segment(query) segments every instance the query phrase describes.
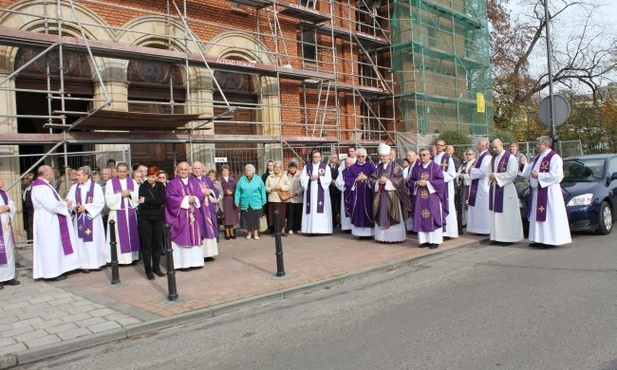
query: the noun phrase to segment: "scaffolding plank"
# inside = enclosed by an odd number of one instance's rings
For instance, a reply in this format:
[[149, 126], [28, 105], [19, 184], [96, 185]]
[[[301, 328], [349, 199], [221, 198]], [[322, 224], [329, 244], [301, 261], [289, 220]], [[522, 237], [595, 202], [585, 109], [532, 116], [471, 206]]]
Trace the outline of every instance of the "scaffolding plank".
[[320, 23], [329, 20], [330, 18], [329, 16], [311, 8], [286, 1], [278, 0], [275, 5], [282, 7], [284, 9], [278, 10], [279, 14], [281, 14], [314, 23]]
[[[387, 91], [383, 90], [382, 88], [364, 85], [360, 85], [340, 82], [335, 82], [335, 87], [337, 91], [344, 92], [349, 92], [356, 91], [363, 94], [370, 95], [384, 95], [382, 96], [392, 95]], [[306, 80], [304, 83], [305, 86], [312, 86], [317, 87], [323, 81], [313, 80]]]
[[[33, 46], [44, 47], [57, 42], [62, 44], [64, 48], [80, 52], [86, 51], [89, 46], [94, 56], [113, 57], [129, 60], [136, 60], [143, 59], [182, 64], [186, 61], [192, 66], [204, 66], [204, 60], [200, 55], [188, 54], [177, 51], [138, 46], [123, 43], [93, 40], [84, 41], [83, 39], [65, 36], [61, 37], [54, 35], [6, 28], [0, 26], [0, 44], [14, 46]], [[333, 74], [291, 68], [279, 67], [253, 62], [221, 58], [206, 57], [205, 60], [211, 68], [224, 71], [255, 74], [274, 77], [279, 76], [283, 78], [300, 80], [318, 77], [324, 79], [335, 79]]]
[[272, 2], [267, 0], [228, 0], [229, 2], [247, 6], [253, 7], [258, 9], [263, 8], [272, 4]]
[[250, 135], [215, 135], [211, 134], [191, 135], [184, 133], [158, 132], [129, 132], [122, 135], [112, 135], [108, 132], [72, 132], [65, 134], [0, 134], [0, 145], [27, 145], [54, 144], [65, 141], [68, 144], [128, 144], [151, 143], [165, 143], [186, 144], [191, 142], [196, 143], [235, 143], [239, 142], [250, 143], [275, 143], [280, 142], [280, 136]]
[[315, 25], [315, 30], [319, 33], [327, 35], [331, 33], [336, 37], [341, 38], [352, 39], [352, 33], [365, 47], [372, 48], [387, 46], [389, 45], [389, 41], [384, 37], [373, 35], [365, 32], [357, 31], [352, 32], [346, 28], [329, 24], [323, 23]]

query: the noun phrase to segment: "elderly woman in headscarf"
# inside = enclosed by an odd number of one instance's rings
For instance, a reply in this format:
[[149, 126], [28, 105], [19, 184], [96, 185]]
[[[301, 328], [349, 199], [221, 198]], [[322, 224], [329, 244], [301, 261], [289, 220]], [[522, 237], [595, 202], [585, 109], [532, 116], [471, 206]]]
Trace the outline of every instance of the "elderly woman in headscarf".
[[235, 206], [240, 209], [241, 221], [241, 226], [247, 230], [247, 239], [259, 239], [259, 219], [263, 211], [263, 207], [266, 203], [266, 196], [264, 183], [260, 177], [255, 175], [255, 166], [248, 163], [245, 167], [245, 175], [241, 177], [236, 186], [236, 191], [234, 197]]

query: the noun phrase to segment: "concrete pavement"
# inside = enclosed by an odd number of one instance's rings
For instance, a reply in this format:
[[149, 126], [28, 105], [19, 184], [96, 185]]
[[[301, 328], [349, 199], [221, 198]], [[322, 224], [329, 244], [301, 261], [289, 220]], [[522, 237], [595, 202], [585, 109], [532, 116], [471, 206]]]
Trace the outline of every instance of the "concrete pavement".
[[176, 272], [179, 300], [167, 301], [167, 278], [157, 278], [153, 282], [146, 279], [141, 264], [119, 268], [121, 284], [111, 285], [111, 268], [87, 274], [79, 272], [72, 273], [66, 280], [57, 282], [33, 281], [31, 267], [31, 247], [21, 247], [18, 252], [20, 286], [6, 286], [0, 293], [0, 369], [31, 362], [107, 342], [131, 337], [142, 333], [213, 316], [261, 302], [283, 299], [306, 291], [340, 283], [366, 274], [385, 271], [421, 258], [457, 248], [478, 244], [482, 237], [467, 235], [446, 241], [440, 248], [433, 250], [417, 248], [416, 235], [409, 235], [406, 242], [398, 244], [383, 244], [368, 240], [361, 240], [339, 231], [330, 236], [315, 236], [293, 235], [282, 238], [286, 276], [276, 278], [275, 238], [265, 235], [258, 240], [247, 240], [240, 230], [236, 240], [221, 240], [219, 247], [220, 256], [202, 268]]

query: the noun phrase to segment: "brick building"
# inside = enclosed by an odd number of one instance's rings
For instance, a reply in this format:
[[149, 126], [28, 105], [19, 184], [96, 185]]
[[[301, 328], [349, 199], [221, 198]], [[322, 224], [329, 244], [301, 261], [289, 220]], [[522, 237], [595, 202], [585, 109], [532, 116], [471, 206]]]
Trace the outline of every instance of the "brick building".
[[421, 143], [422, 136], [453, 128], [473, 134], [486, 134], [492, 130], [488, 36], [485, 2], [478, 0], [165, 0], [0, 0], [0, 164], [7, 177], [16, 179], [42, 158], [58, 168], [87, 164], [101, 168], [108, 157], [124, 156], [127, 161], [158, 165], [169, 170], [180, 160], [199, 160], [213, 167], [226, 161], [238, 173], [246, 163], [254, 163], [260, 172], [268, 158], [286, 160], [293, 157], [305, 160], [312, 147], [333, 151], [352, 143], [371, 147], [383, 141], [397, 142], [397, 133], [414, 134]]

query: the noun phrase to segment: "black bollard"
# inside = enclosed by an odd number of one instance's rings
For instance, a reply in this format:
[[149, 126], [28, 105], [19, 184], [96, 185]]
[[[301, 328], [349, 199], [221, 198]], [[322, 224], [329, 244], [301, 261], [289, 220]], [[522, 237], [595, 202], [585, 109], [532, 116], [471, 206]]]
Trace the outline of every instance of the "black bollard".
[[173, 251], [170, 238], [170, 225], [166, 223], [164, 226], [163, 234], [164, 236], [164, 243], [166, 251], [166, 265], [168, 288], [168, 295], [167, 297], [169, 301], [174, 301], [178, 299], [176, 280], [174, 263], [173, 256]]
[[277, 269], [276, 276], [279, 277], [285, 276], [283, 255], [281, 235], [281, 230], [278, 210], [275, 210], [273, 217], [274, 219], [275, 241], [275, 248], [276, 252], [275, 253], [276, 257]]
[[109, 224], [110, 245], [111, 267], [111, 273], [112, 271], [111, 284], [113, 285], [121, 283], [119, 276], [119, 268], [117, 252], [117, 246], [115, 228], [115, 221], [110, 219]]

